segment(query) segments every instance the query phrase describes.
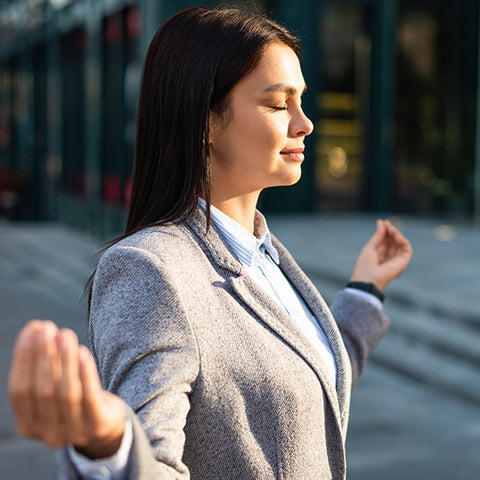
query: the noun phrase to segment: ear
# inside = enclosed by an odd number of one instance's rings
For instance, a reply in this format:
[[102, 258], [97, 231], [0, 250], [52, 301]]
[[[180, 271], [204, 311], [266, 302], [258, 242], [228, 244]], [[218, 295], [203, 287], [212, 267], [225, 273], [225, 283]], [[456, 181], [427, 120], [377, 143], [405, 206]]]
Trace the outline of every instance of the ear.
[[217, 113], [210, 111], [209, 116], [209, 129], [208, 133], [209, 139], [209, 145], [214, 144], [216, 140], [222, 124], [222, 116]]

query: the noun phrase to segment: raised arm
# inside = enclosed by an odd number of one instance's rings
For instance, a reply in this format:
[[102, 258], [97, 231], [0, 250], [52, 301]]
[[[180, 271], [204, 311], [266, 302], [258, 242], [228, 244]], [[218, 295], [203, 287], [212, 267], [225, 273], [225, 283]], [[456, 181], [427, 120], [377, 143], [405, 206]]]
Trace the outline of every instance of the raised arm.
[[[382, 310], [366, 299], [342, 290], [333, 301], [331, 308], [333, 314], [339, 327], [352, 364], [353, 387], [357, 383], [365, 366], [368, 357], [386, 332], [390, 323]], [[388, 221], [378, 220], [376, 231], [362, 249], [358, 257], [353, 270], [351, 281], [356, 281], [372, 283], [381, 290], [394, 279], [403, 273], [412, 256], [412, 248], [407, 239]]]

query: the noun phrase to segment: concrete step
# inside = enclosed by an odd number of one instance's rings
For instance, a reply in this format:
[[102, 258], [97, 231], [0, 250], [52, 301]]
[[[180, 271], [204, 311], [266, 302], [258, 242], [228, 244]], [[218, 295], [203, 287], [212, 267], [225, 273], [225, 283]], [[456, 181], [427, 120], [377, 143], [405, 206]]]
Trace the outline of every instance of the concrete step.
[[93, 271], [95, 263], [94, 255], [98, 249], [96, 242], [82, 234], [55, 224], [39, 226], [35, 224], [17, 225], [2, 224], [0, 230], [0, 262], [3, 274], [12, 282], [22, 282], [30, 285], [37, 290], [63, 297], [66, 302], [79, 301], [85, 283]]
[[428, 347], [448, 356], [457, 358], [470, 364], [474, 367], [480, 368], [480, 330], [471, 325], [453, 319], [435, 315], [428, 311], [423, 311], [407, 306], [394, 303], [387, 307], [388, 313], [392, 321], [391, 331], [410, 339], [421, 342]]
[[99, 242], [84, 234], [54, 223], [41, 225], [28, 223], [12, 226], [3, 223], [0, 228], [0, 241], [3, 246], [7, 245], [18, 250], [22, 253], [28, 252], [30, 256], [46, 263], [57, 265], [61, 264], [73, 272], [78, 272], [83, 276], [86, 271], [90, 271], [91, 266], [95, 264], [94, 257], [99, 249]]
[[462, 400], [475, 405], [480, 405], [480, 369], [475, 367], [459, 358], [455, 358], [427, 345], [423, 342], [414, 340], [393, 331], [388, 333], [374, 352], [370, 361], [376, 363], [440, 391], [454, 398]]

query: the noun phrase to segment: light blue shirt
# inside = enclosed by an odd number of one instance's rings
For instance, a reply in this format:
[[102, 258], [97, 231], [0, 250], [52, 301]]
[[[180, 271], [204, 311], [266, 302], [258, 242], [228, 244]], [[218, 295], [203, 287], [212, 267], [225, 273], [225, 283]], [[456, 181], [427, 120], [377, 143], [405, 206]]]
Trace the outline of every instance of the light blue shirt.
[[[334, 355], [328, 340], [325, 334], [317, 320], [298, 293], [285, 276], [279, 267], [278, 253], [272, 243], [270, 233], [265, 218], [257, 210], [255, 216], [254, 235], [234, 220], [213, 206], [211, 206], [211, 222], [217, 228], [228, 245], [248, 273], [261, 289], [283, 308], [302, 333], [317, 351], [321, 357], [327, 373], [328, 380], [335, 387], [337, 373]], [[89, 459], [80, 454], [71, 446], [67, 447], [71, 461], [83, 478], [99, 480], [125, 480], [130, 452], [133, 440], [133, 428], [128, 418], [120, 450], [111, 457], [94, 460]], [[352, 294], [362, 296], [381, 310], [382, 304], [374, 295], [358, 290], [349, 288], [345, 290]], [[199, 199], [200, 207], [205, 210], [205, 200]]]
[[[271, 237], [265, 218], [257, 210], [255, 216], [254, 235], [234, 220], [213, 206], [211, 206], [211, 219], [213, 224], [220, 232], [233, 252], [242, 263], [245, 269], [261, 289], [273, 299], [277, 304], [281, 306], [321, 356], [327, 373], [329, 382], [335, 387], [336, 383], [336, 367], [335, 358], [327, 337], [317, 320], [296, 290], [287, 279], [279, 267], [278, 253], [272, 244]], [[205, 209], [205, 201], [200, 198], [200, 206]]]

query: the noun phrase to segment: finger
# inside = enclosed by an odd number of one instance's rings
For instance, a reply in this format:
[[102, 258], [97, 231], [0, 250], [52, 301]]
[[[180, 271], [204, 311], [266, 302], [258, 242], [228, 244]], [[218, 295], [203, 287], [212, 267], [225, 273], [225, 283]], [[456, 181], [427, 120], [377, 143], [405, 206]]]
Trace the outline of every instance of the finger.
[[390, 259], [395, 257], [397, 252], [397, 247], [398, 247], [394, 237], [388, 232], [386, 237], [387, 245], [387, 257]]
[[374, 233], [367, 243], [366, 245], [370, 246], [376, 249], [379, 245], [384, 239], [386, 231], [386, 227], [384, 221], [379, 219], [377, 219], [376, 224], [376, 229]]
[[411, 255], [413, 251], [410, 243], [402, 233], [395, 227], [389, 222], [388, 222], [387, 226], [389, 234], [392, 240], [392, 243], [394, 243], [396, 248], [396, 254], [404, 254]]
[[411, 257], [411, 251], [406, 248], [397, 246], [393, 247], [389, 247], [388, 256], [383, 263], [383, 264], [388, 270], [392, 275], [392, 279], [400, 275], [406, 268]]
[[413, 250], [411, 244], [408, 239], [404, 237], [400, 232], [399, 234], [399, 238], [397, 241], [399, 244], [399, 248], [404, 252], [411, 256], [413, 252]]
[[[89, 457], [93, 452], [95, 456], [109, 456], [118, 450], [124, 434], [125, 424], [125, 419], [124, 404], [118, 397], [103, 389], [98, 374], [95, 362], [89, 350], [82, 344], [79, 348], [79, 362], [80, 376], [82, 383], [84, 414], [87, 420], [89, 428], [88, 435], [85, 436], [86, 442], [84, 445], [86, 449], [85, 452]], [[96, 445], [94, 453], [92, 450], [92, 445]]]
[[385, 230], [384, 243], [386, 251], [385, 255], [388, 260], [395, 256], [396, 251], [397, 247], [395, 235], [396, 231], [395, 227], [387, 220], [383, 223], [385, 223]]
[[28, 323], [21, 331], [17, 337], [13, 353], [12, 363], [8, 381], [8, 388], [10, 401], [12, 406], [18, 430], [23, 435], [30, 438], [36, 437], [33, 409], [33, 401], [32, 396], [33, 388], [32, 384], [33, 378], [32, 369], [33, 371], [33, 323]]
[[59, 333], [57, 341], [61, 363], [61, 368], [60, 401], [63, 423], [64, 435], [72, 443], [82, 435], [82, 388], [79, 374], [78, 355], [78, 337], [71, 329], [62, 329]]
[[52, 447], [58, 447], [64, 445], [64, 440], [61, 430], [61, 423], [59, 394], [58, 390], [61, 376], [61, 368], [56, 339], [58, 332], [56, 325], [52, 322], [45, 322], [42, 329], [38, 333], [35, 345], [34, 400], [35, 398], [34, 411], [34, 415], [43, 440], [46, 444]]
[[386, 224], [387, 231], [391, 238], [397, 243], [402, 244], [406, 242], [407, 241], [403, 234], [393, 225], [387, 219]]
[[380, 238], [385, 234], [386, 228], [386, 226], [384, 221], [380, 219], [377, 219], [376, 224], [376, 229], [373, 236], [374, 237], [378, 238], [379, 236]]
[[95, 362], [88, 348], [80, 344], [78, 352], [79, 369], [83, 395], [82, 401], [83, 415], [88, 424], [92, 427], [98, 423], [102, 416], [100, 404], [103, 397], [103, 390], [99, 378]]
[[376, 247], [376, 249], [379, 263], [383, 263], [386, 260], [387, 256], [387, 249], [386, 245], [382, 244]]

